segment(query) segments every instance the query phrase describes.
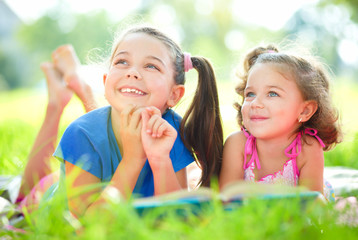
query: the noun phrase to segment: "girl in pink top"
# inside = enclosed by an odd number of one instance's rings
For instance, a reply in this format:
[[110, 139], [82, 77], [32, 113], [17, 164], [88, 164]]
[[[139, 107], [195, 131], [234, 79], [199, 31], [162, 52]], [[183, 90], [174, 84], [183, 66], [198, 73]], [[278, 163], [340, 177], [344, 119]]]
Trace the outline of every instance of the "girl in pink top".
[[224, 146], [223, 161], [219, 181], [221, 188], [231, 182], [239, 180], [284, 184], [295, 186], [302, 185], [313, 191], [324, 193], [323, 171], [324, 165], [324, 157], [323, 152], [332, 148], [335, 144], [340, 142], [341, 132], [338, 123], [338, 113], [331, 103], [331, 98], [329, 90], [329, 79], [322, 64], [311, 57], [304, 57], [286, 52], [281, 52], [273, 44], [266, 47], [256, 47], [248, 53], [243, 64], [243, 69], [239, 75], [242, 81], [236, 88], [236, 92], [242, 97], [242, 102], [234, 104], [239, 114], [237, 116], [241, 131], [232, 133], [227, 139]]

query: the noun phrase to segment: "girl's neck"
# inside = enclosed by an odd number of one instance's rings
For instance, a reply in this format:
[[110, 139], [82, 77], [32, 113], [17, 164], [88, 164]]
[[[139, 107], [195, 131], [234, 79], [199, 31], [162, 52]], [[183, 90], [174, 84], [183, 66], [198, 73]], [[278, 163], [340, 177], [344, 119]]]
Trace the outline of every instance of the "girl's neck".
[[298, 133], [292, 133], [294, 134], [285, 135], [281, 137], [274, 138], [268, 139], [260, 139], [256, 138], [256, 144], [257, 150], [260, 155], [275, 157], [281, 156], [285, 154], [285, 149], [289, 146], [296, 137]]

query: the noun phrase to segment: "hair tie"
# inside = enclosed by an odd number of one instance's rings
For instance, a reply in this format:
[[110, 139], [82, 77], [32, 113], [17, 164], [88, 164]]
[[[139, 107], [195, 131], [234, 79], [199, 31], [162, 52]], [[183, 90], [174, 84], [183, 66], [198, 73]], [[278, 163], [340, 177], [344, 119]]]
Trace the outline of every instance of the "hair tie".
[[193, 68], [193, 63], [192, 65], [191, 57], [190, 53], [184, 52], [184, 71], [187, 72], [191, 69]]
[[270, 50], [266, 51], [266, 53], [277, 53], [277, 52], [273, 50]]

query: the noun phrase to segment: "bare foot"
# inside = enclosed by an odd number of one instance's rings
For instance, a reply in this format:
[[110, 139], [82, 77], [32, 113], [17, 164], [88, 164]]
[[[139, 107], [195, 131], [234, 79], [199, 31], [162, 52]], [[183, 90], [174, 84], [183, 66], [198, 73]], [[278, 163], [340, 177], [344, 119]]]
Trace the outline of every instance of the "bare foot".
[[72, 97], [73, 93], [66, 85], [62, 78], [62, 77], [61, 73], [57, 70], [53, 64], [49, 62], [46, 62], [41, 64], [41, 68], [45, 75], [47, 83], [48, 93], [48, 103], [49, 105], [57, 107], [58, 109], [62, 111], [68, 103]]
[[81, 64], [72, 45], [62, 45], [55, 50], [52, 55], [53, 62], [55, 66], [62, 74], [65, 82], [68, 88], [72, 90], [79, 97], [83, 104], [87, 112], [96, 108], [97, 104], [94, 98], [91, 87], [80, 77], [78, 73], [81, 66]]
[[78, 75], [78, 72], [81, 65], [79, 60], [72, 45], [63, 45], [59, 47], [52, 53], [52, 56], [53, 62], [56, 68], [63, 74], [64, 78], [65, 81], [69, 88], [73, 90], [77, 95], [82, 95], [84, 82], [83, 83]]

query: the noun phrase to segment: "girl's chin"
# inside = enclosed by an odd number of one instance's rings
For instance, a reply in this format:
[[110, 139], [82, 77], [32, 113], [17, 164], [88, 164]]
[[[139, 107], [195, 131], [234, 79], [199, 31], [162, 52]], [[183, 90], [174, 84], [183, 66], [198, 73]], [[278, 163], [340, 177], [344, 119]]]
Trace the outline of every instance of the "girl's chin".
[[127, 102], [129, 103], [124, 103], [118, 104], [116, 108], [119, 110], [123, 110], [123, 109], [128, 107], [129, 106], [135, 106], [137, 108], [142, 108], [146, 107], [146, 105], [141, 103], [133, 102]]
[[[124, 109], [128, 107], [129, 105], [134, 106], [137, 108], [140, 108], [153, 107], [153, 106], [154, 105], [150, 105], [136, 102], [130, 102], [126, 103], [116, 104], [111, 104], [112, 108], [116, 109], [119, 113], [120, 112]], [[167, 107], [163, 107], [159, 108], [158, 106], [154, 106], [159, 109], [163, 113], [168, 109]]]

